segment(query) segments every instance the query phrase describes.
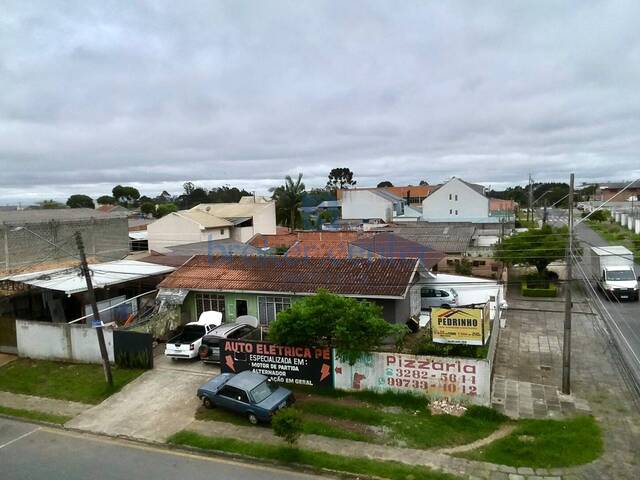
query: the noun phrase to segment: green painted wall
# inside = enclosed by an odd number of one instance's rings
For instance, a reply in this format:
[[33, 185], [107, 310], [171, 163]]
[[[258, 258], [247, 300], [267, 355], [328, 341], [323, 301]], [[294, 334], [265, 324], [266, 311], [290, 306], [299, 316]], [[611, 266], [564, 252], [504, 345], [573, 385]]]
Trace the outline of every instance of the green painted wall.
[[[247, 293], [221, 293], [225, 298], [225, 322], [230, 322], [236, 319], [236, 300], [247, 300], [248, 314], [258, 318], [258, 297], [262, 295]], [[187, 317], [189, 322], [197, 320], [195, 298], [195, 292], [190, 292], [187, 296], [182, 306], [182, 310]], [[264, 295], [267, 296], [280, 296], [289, 297], [292, 303], [302, 298], [304, 298], [300, 296], [272, 295]]]

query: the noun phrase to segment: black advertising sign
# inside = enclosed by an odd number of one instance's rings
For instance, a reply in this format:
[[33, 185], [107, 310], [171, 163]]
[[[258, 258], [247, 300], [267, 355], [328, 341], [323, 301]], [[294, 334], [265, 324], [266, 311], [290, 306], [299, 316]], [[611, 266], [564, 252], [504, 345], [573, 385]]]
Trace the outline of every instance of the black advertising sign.
[[327, 347], [319, 348], [286, 346], [256, 341], [236, 341], [228, 340], [224, 342], [221, 358], [221, 373], [238, 373], [243, 371], [250, 370], [267, 376], [274, 382], [285, 384], [303, 385], [318, 387], [333, 387], [331, 349]]

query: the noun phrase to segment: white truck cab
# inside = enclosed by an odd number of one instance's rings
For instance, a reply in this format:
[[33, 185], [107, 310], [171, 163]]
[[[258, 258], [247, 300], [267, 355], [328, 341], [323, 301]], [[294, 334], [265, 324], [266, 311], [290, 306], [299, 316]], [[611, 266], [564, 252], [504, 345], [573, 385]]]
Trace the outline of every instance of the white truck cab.
[[168, 340], [165, 349], [165, 356], [174, 359], [182, 358], [187, 359], [196, 358], [204, 336], [213, 330], [222, 323], [222, 313], [214, 311], [207, 311], [202, 313], [198, 321], [187, 323], [180, 334]]
[[634, 265], [633, 253], [624, 246], [607, 246], [603, 247], [593, 247], [589, 248], [591, 257], [590, 261], [591, 273], [593, 279], [606, 296], [611, 299], [617, 299], [623, 301], [637, 301], [639, 297], [637, 272], [635, 272]]

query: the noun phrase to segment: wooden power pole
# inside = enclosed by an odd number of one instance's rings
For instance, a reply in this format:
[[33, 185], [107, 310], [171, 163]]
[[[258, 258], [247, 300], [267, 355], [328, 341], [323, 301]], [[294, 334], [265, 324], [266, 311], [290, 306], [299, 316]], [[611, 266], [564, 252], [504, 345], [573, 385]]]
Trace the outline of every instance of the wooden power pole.
[[90, 304], [93, 312], [93, 322], [94, 320], [104, 370], [105, 378], [109, 386], [113, 386], [113, 379], [104, 337], [102, 324], [96, 301], [91, 277], [91, 273], [88, 267], [82, 237], [79, 231], [75, 231], [75, 237], [81, 261], [81, 270], [85, 278], [88, 298]]
[[574, 174], [570, 174], [569, 204], [568, 225], [569, 229], [568, 236], [568, 243], [566, 251], [566, 269], [567, 275], [565, 289], [565, 311], [564, 324], [563, 347], [562, 389], [562, 393], [566, 395], [570, 394], [570, 377], [571, 355], [571, 335], [572, 313], [572, 297], [571, 293], [572, 275], [573, 226], [574, 223], [573, 214]]

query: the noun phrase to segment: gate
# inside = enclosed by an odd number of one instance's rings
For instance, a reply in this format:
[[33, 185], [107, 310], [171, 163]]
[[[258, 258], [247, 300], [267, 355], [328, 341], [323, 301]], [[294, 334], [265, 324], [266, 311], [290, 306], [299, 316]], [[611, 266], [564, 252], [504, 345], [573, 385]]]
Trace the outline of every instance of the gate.
[[17, 346], [16, 327], [15, 318], [7, 316], [0, 316], [0, 352], [9, 353], [17, 353]]
[[115, 362], [118, 366], [126, 368], [136, 368], [153, 369], [153, 339], [151, 334], [130, 331], [114, 330], [113, 333], [114, 355]]

